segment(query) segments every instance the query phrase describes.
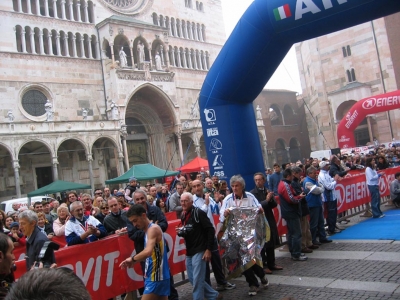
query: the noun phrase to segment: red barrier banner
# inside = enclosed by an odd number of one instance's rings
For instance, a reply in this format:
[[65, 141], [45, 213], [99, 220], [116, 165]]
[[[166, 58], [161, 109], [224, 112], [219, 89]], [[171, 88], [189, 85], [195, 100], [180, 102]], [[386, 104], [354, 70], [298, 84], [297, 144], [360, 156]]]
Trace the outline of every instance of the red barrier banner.
[[[58, 266], [64, 266], [72, 269], [81, 278], [93, 299], [104, 300], [132, 291], [136, 290], [143, 285], [142, 271], [139, 264], [126, 270], [119, 269], [119, 264], [126, 258], [135, 254], [134, 245], [127, 235], [114, 235], [92, 243], [62, 248], [55, 252]], [[336, 188], [338, 199], [338, 212], [353, 208], [371, 201], [365, 179], [365, 174], [346, 178], [339, 182]], [[185, 248], [184, 239], [176, 235], [175, 228], [180, 225], [180, 220], [176, 220], [176, 213], [168, 213], [169, 225], [165, 235], [169, 247], [168, 260], [172, 275], [177, 274], [185, 270]], [[400, 171], [400, 167], [387, 169], [381, 172], [382, 176], [379, 182], [381, 196], [386, 196], [390, 194], [389, 185], [394, 178], [395, 173]], [[278, 227], [279, 236], [285, 234], [287, 230], [285, 221], [281, 216], [279, 200], [278, 198], [278, 207], [274, 209], [274, 214]], [[17, 264], [16, 279], [26, 272], [25, 260], [18, 260]], [[22, 259], [25, 247], [17, 247], [14, 252], [17, 259]], [[221, 225], [218, 216], [214, 216], [214, 220], [217, 225], [217, 233]], [[62, 238], [55, 238], [55, 242], [62, 243]]]

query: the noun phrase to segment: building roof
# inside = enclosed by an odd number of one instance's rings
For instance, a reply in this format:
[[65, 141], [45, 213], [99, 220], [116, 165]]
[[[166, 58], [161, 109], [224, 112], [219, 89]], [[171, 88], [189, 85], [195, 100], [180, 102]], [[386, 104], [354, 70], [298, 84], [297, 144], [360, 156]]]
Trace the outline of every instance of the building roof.
[[368, 84], [357, 82], [359, 81], [355, 81], [350, 83], [342, 87], [337, 90], [327, 93], [330, 94], [334, 94], [339, 93], [344, 91], [353, 89], [358, 88], [364, 86], [369, 86]]

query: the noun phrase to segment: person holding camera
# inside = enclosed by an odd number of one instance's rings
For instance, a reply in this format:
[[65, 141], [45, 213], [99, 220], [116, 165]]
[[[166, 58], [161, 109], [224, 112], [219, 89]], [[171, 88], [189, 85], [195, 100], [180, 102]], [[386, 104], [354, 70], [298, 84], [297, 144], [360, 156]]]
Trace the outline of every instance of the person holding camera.
[[206, 275], [206, 264], [210, 262], [211, 258], [211, 253], [214, 244], [215, 230], [206, 213], [193, 205], [193, 194], [185, 192], [180, 196], [180, 201], [183, 211], [181, 218], [182, 227], [177, 227], [176, 230], [178, 236], [184, 238], [186, 246], [186, 267], [190, 283], [193, 285], [193, 300], [202, 300], [205, 298], [211, 300], [222, 299], [222, 295], [216, 291], [204, 280]]
[[301, 200], [307, 196], [303, 193], [297, 195], [291, 184], [293, 177], [292, 169], [288, 168], [283, 171], [283, 177], [282, 181], [278, 184], [278, 193], [280, 200], [281, 209], [282, 217], [286, 220], [287, 224], [287, 231], [288, 229], [287, 237], [288, 245], [292, 260], [297, 261], [305, 261], [309, 258], [301, 255], [301, 241], [302, 237], [301, 230], [301, 225], [300, 220], [302, 215], [301, 208]]
[[[26, 242], [26, 254], [25, 258], [27, 271], [29, 271], [36, 263], [40, 263], [39, 258], [40, 253], [45, 242], [49, 240], [46, 235], [42, 234], [41, 230], [37, 227], [38, 219], [37, 214], [33, 211], [29, 210], [25, 210], [18, 215], [19, 221], [20, 229], [25, 236], [27, 237]], [[54, 253], [51, 253], [49, 260], [45, 263], [51, 265], [55, 264], [55, 258]]]

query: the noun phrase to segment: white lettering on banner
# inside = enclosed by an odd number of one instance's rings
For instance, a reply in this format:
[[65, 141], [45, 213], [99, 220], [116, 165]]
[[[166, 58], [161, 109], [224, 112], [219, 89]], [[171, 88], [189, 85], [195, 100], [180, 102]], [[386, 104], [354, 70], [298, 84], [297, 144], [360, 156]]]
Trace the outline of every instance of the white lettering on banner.
[[[106, 286], [110, 286], [112, 285], [113, 273], [114, 261], [120, 256], [120, 252], [119, 251], [116, 251], [109, 253], [104, 256], [104, 259], [107, 263], [108, 261], [108, 269], [107, 273]], [[96, 271], [96, 276], [95, 280], [96, 280], [98, 276], [99, 279], [97, 280], [100, 280], [101, 274], [99, 271], [98, 275]], [[95, 292], [97, 289], [94, 288]], [[97, 272], [97, 267], [96, 270]]]
[[390, 97], [374, 98], [370, 98], [363, 101], [362, 107], [365, 109], [371, 109], [375, 107], [393, 106], [396, 105], [396, 107], [399, 103], [399, 96], [388, 96]]
[[347, 121], [345, 125], [345, 126], [348, 130], [350, 127], [354, 122], [358, 115], [358, 113], [356, 109], [351, 116], [350, 113], [350, 112], [346, 115], [346, 119]]
[[[184, 261], [186, 256], [181, 251], [186, 249], [185, 242], [184, 244], [184, 239], [176, 235], [175, 244], [174, 250], [173, 263], [178, 263], [182, 261]], [[179, 254], [180, 251], [183, 254]]]
[[350, 138], [348, 138], [344, 135], [343, 134], [339, 140], [339, 142], [346, 142], [350, 141]]
[[207, 122], [212, 122], [216, 121], [216, 114], [214, 109], [204, 109], [204, 111], [205, 117]]
[[218, 136], [219, 134], [218, 128], [216, 127], [212, 128], [207, 128], [207, 135], [208, 137], [213, 136]]
[[[143, 279], [143, 275], [141, 275], [137, 273], [136, 272], [134, 268], [127, 268], [127, 273], [128, 277], [134, 281], [142, 281]], [[136, 250], [134, 250], [131, 255], [131, 256], [135, 256], [136, 254]]]
[[361, 200], [366, 197], [369, 196], [369, 192], [365, 181], [360, 181], [362, 182], [352, 183], [354, 184], [349, 184], [345, 186], [342, 184], [337, 184], [336, 189], [336, 194], [338, 202], [338, 210], [341, 208], [344, 203], [350, 203], [353, 201], [357, 201]]
[[[83, 282], [87, 286], [89, 278], [93, 268], [94, 262], [94, 258], [90, 258], [87, 263], [85, 271], [83, 267], [82, 261], [77, 261], [75, 267], [71, 264], [69, 264], [62, 266], [70, 269], [74, 271], [74, 269], [76, 274]], [[114, 260], [119, 257], [120, 253], [119, 251], [114, 251], [104, 255], [104, 261], [108, 262], [106, 282], [106, 286], [111, 286], [113, 278], [113, 274]], [[98, 256], [96, 259], [95, 269], [94, 272], [93, 291], [97, 291], [100, 286], [101, 274], [102, 274], [101, 270], [103, 261], [103, 256]]]
[[[301, 19], [302, 18], [304, 14], [311, 12], [313, 14], [321, 12], [321, 9], [312, 1], [314, 0], [297, 0], [296, 5], [295, 16], [295, 20]], [[322, 0], [323, 8], [326, 10], [333, 7], [332, 0]], [[337, 0], [337, 1], [339, 5], [343, 4], [347, 2], [347, 0]]]

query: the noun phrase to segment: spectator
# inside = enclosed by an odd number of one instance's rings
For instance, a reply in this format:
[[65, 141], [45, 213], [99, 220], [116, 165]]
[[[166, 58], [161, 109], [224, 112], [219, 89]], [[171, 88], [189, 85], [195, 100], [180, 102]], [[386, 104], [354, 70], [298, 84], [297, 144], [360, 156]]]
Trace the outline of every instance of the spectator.
[[[148, 195], [152, 196], [154, 200], [158, 201], [156, 200], [160, 199], [157, 194], [157, 188], [155, 186], [151, 186], [149, 189], [149, 193]], [[165, 201], [164, 202], [165, 204]]]
[[37, 214], [38, 220], [37, 225], [41, 232], [47, 236], [50, 241], [53, 238], [54, 234], [52, 226], [48, 221], [46, 218], [45, 214], [42, 212], [41, 212]]
[[159, 200], [156, 200], [156, 206], [160, 208], [160, 210], [164, 213], [168, 212], [166, 206], [165, 202], [161, 199], [157, 199]]
[[[38, 221], [38, 217], [36, 213], [30, 210], [25, 210], [19, 214], [20, 228], [23, 234], [27, 237], [26, 242], [26, 254], [25, 258], [26, 262], [26, 268], [28, 272], [35, 263], [39, 261], [38, 257], [43, 246], [45, 242], [49, 240], [45, 234], [42, 234], [40, 230], [37, 226]], [[53, 264], [55, 263], [55, 258], [53, 253], [52, 257], [48, 263]]]
[[10, 229], [11, 222], [12, 224], [14, 221], [13, 217], [9, 216], [7, 218], [6, 216], [5, 223], [4, 221], [5, 225], [3, 229], [4, 233], [6, 233], [10, 232], [11, 227]]
[[50, 214], [53, 216], [53, 220], [57, 219], [58, 216], [57, 211], [57, 210], [60, 205], [59, 201], [57, 200], [55, 200], [51, 202], [51, 206], [52, 210], [51, 208]]
[[136, 191], [137, 187], [137, 179], [133, 176], [129, 178], [129, 184], [126, 186], [125, 191], [125, 198], [128, 203], [133, 203], [133, 193]]
[[211, 177], [213, 184], [213, 186], [215, 191], [219, 191], [221, 187], [219, 179], [219, 177], [215, 175]]
[[110, 214], [108, 214], [104, 219], [104, 223], [103, 221], [104, 226], [108, 233], [109, 234], [117, 234], [128, 231], [126, 227], [128, 220], [126, 216], [126, 211], [122, 210], [119, 205], [117, 199], [114, 197], [110, 197], [107, 202], [110, 210]]
[[106, 187], [105, 187], [103, 191], [104, 191], [103, 193], [103, 197], [105, 200], [109, 200], [108, 199], [111, 195], [110, 188]]
[[342, 231], [336, 228], [337, 216], [337, 201], [336, 197], [335, 188], [337, 183], [341, 178], [338, 173], [333, 178], [329, 175], [329, 171], [330, 167], [329, 162], [323, 161], [319, 164], [320, 170], [318, 177], [318, 181], [324, 188], [323, 194], [325, 199], [327, 211], [327, 218], [328, 232], [332, 235]]
[[100, 213], [98, 213], [95, 217], [99, 222], [103, 224], [104, 222], [105, 217], [110, 213], [109, 209], [108, 204], [104, 203], [100, 206]]
[[42, 201], [38, 201], [34, 203], [33, 208], [34, 212], [36, 213], [43, 212], [43, 206]]
[[371, 197], [371, 205], [373, 218], [381, 218], [385, 216], [382, 212], [380, 208], [380, 198], [379, 183], [379, 179], [381, 176], [381, 174], [378, 174], [375, 169], [375, 159], [371, 157], [367, 159], [366, 164], [366, 172], [365, 170], [366, 181]]
[[6, 299], [7, 300], [24, 299], [32, 299], [51, 300], [55, 299], [72, 300], [91, 300], [91, 297], [81, 279], [71, 270], [62, 266], [61, 268], [39, 268], [26, 273], [13, 285]]
[[[301, 253], [312, 253], [314, 249], [320, 248], [316, 245], [313, 245], [312, 240], [310, 229], [310, 226], [308, 218], [309, 214], [309, 208], [305, 197], [301, 199], [301, 217], [300, 221], [301, 225], [302, 247]], [[301, 175], [304, 173], [300, 167], [292, 167], [293, 180], [292, 180], [291, 184], [297, 196], [303, 193], [303, 190], [301, 180]]]
[[276, 197], [278, 194], [278, 187], [279, 183], [282, 179], [282, 175], [280, 166], [278, 165], [280, 164], [275, 163], [273, 167], [274, 171], [274, 172], [270, 177], [270, 188], [274, 193]]
[[70, 211], [72, 216], [67, 222], [65, 226], [65, 233], [66, 239], [68, 246], [79, 244], [83, 244], [95, 241], [107, 235], [107, 232], [103, 225], [96, 219], [90, 215], [85, 217], [83, 210], [83, 205], [79, 200], [70, 205]]
[[170, 271], [168, 263], [167, 246], [163, 232], [159, 226], [148, 219], [145, 208], [139, 204], [134, 204], [129, 210], [127, 214], [129, 221], [137, 228], [144, 231], [146, 244], [144, 249], [140, 253], [128, 258], [121, 263], [120, 267], [124, 268], [131, 267], [137, 262], [146, 262], [144, 271], [145, 279], [145, 284], [144, 295], [148, 295], [149, 297], [143, 297], [143, 299], [166, 299], [170, 294]]
[[296, 195], [295, 191], [291, 185], [293, 178], [292, 170], [288, 168], [283, 171], [283, 178], [278, 187], [278, 192], [280, 199], [282, 217], [286, 220], [287, 224], [287, 231], [288, 229], [287, 237], [288, 245], [292, 260], [297, 261], [306, 261], [309, 257], [301, 255], [301, 226], [300, 222], [301, 214], [301, 201], [306, 195], [303, 193]]
[[19, 223], [17, 222], [13, 222], [10, 226], [11, 229], [9, 234], [8, 235], [11, 239], [13, 241], [14, 247], [25, 246], [26, 244], [26, 239], [25, 237], [19, 229]]
[[81, 196], [81, 202], [83, 205], [84, 211], [84, 215], [86, 216], [90, 216], [93, 204], [92, 206], [92, 200], [90, 195], [86, 193]]
[[125, 197], [118, 197], [115, 199], [117, 199], [119, 207], [121, 210], [126, 211], [129, 209], [130, 205], [126, 202]]
[[[193, 206], [198, 208], [205, 212], [215, 230], [215, 226], [213, 217], [213, 213], [217, 207], [218, 210], [218, 216], [219, 214], [219, 210], [218, 206], [212, 198], [211, 195], [205, 192], [203, 181], [199, 180], [194, 180], [192, 184], [195, 193], [193, 196]], [[234, 289], [237, 285], [232, 284], [225, 280], [225, 277], [222, 270], [222, 264], [219, 252], [218, 245], [218, 241], [214, 235], [213, 247], [210, 249], [211, 253], [211, 263], [214, 274], [217, 284], [216, 290], [218, 291]], [[211, 286], [210, 276], [210, 272], [209, 263], [206, 263], [206, 275], [205, 279], [207, 283]], [[212, 182], [210, 179], [207, 181]]]
[[101, 203], [107, 202], [102, 198], [104, 197], [99, 196], [95, 196], [94, 200], [93, 201], [92, 207], [99, 207], [103, 204]]
[[395, 178], [390, 184], [390, 193], [391, 199], [396, 208], [399, 208], [400, 206], [400, 172], [398, 172], [395, 174]]
[[[207, 179], [205, 182], [204, 193], [206, 194], [208, 193], [214, 200], [214, 195], [215, 189], [213, 185], [213, 181], [211, 179]], [[193, 187], [193, 182], [192, 185]]]
[[78, 201], [78, 196], [76, 192], [77, 191], [71, 191], [67, 192], [68, 197], [67, 201], [67, 205], [69, 205], [74, 202], [77, 201]]
[[65, 226], [68, 221], [70, 217], [70, 215], [67, 206], [64, 204], [57, 209], [58, 218], [53, 222], [53, 230], [56, 236], [65, 236]]
[[178, 219], [180, 218], [182, 211], [182, 207], [180, 203], [180, 198], [182, 194], [184, 191], [184, 185], [180, 182], [179, 181], [176, 185], [176, 192], [171, 195], [168, 201], [168, 210], [171, 211], [175, 211]]
[[[13, 266], [15, 265], [15, 257], [13, 253], [14, 247], [12, 240], [6, 235], [0, 232], [0, 254], [2, 258], [0, 262], [0, 282], [2, 283], [0, 286], [0, 299], [4, 299], [9, 292], [11, 287], [14, 282]], [[16, 299], [20, 299], [18, 298], [10, 298], [11, 300]]]
[[53, 215], [51, 214], [51, 210], [50, 203], [46, 201], [42, 201], [43, 211], [43, 212], [45, 215], [45, 217], [50, 225], [52, 225], [54, 220], [53, 219]]
[[266, 179], [263, 173], [254, 173], [255, 188], [250, 191], [257, 199], [262, 206], [264, 211], [265, 216], [269, 224], [271, 234], [270, 241], [265, 244], [261, 252], [262, 257], [264, 265], [264, 272], [267, 274], [272, 274], [272, 270], [281, 270], [284, 269], [280, 266], [276, 265], [275, 256], [275, 246], [279, 244], [279, 236], [275, 218], [273, 212], [273, 208], [277, 207], [277, 203], [274, 197], [274, 193], [269, 191], [266, 186]]
[[179, 177], [179, 181], [182, 185], [184, 190], [185, 188], [186, 190], [187, 185], [187, 181], [186, 177], [182, 175], [182, 176]]
[[204, 279], [206, 275], [206, 265], [211, 259], [211, 252], [213, 248], [215, 233], [214, 228], [205, 212], [193, 206], [193, 195], [185, 191], [180, 197], [180, 201], [183, 211], [181, 221], [183, 227], [191, 226], [192, 230], [181, 236], [184, 238], [186, 246], [186, 266], [189, 280], [193, 287], [192, 297], [194, 300], [213, 299], [222, 299], [222, 296], [209, 285]]
[[389, 163], [388, 163], [386, 158], [384, 157], [386, 156], [380, 155], [378, 157], [378, 163], [376, 165], [376, 169], [379, 170], [383, 170], [389, 168]]
[[5, 225], [5, 221], [7, 217], [6, 216], [5, 212], [2, 210], [0, 210], [0, 232], [3, 232], [4, 234]]
[[[245, 192], [245, 182], [243, 178], [239, 175], [233, 175], [230, 180], [230, 185], [232, 189], [232, 193], [225, 197], [221, 208], [220, 215], [220, 222], [223, 223], [225, 219], [230, 213], [229, 207], [255, 207], [259, 209], [259, 213], [264, 213], [261, 205], [252, 193]], [[242, 273], [244, 275], [249, 286], [249, 290], [248, 295], [252, 296], [256, 295], [258, 291], [259, 283], [256, 276], [259, 277], [264, 288], [268, 288], [269, 282], [265, 276], [264, 271], [259, 265], [256, 264]]]
[[[318, 246], [322, 243], [328, 243], [333, 241], [327, 238], [324, 227], [324, 220], [322, 208], [322, 195], [324, 191], [324, 187], [317, 180], [317, 169], [313, 167], [309, 167], [307, 170], [307, 176], [303, 182], [303, 189], [306, 195], [307, 204], [308, 204], [310, 212], [310, 231], [312, 236], [312, 240], [313, 244]], [[317, 240], [317, 236], [319, 237], [319, 241]]]

